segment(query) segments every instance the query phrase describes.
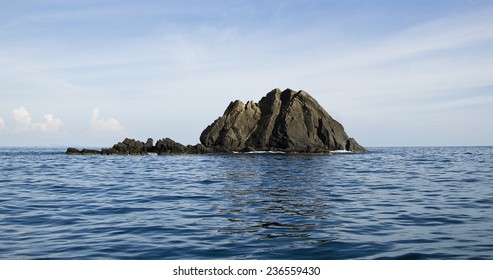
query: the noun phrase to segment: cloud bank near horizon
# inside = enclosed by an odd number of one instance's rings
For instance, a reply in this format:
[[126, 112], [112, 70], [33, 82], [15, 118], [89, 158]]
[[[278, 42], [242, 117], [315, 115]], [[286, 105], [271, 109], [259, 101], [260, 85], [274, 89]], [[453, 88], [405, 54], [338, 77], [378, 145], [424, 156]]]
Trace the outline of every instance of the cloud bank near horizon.
[[[3, 139], [18, 139], [15, 143], [9, 146], [23, 146], [27, 145], [42, 146], [58, 146], [57, 142], [60, 138], [65, 139], [67, 136], [67, 132], [64, 128], [64, 123], [61, 118], [56, 117], [50, 113], [43, 113], [43, 121], [34, 121], [30, 113], [25, 106], [20, 106], [12, 110], [11, 127], [7, 126], [6, 122], [0, 116], [0, 132]], [[78, 128], [83, 131], [85, 127], [90, 128], [90, 137], [94, 139], [107, 139], [113, 135], [122, 136], [123, 128], [117, 119], [113, 118], [105, 119], [101, 118], [99, 108], [95, 107], [83, 126]], [[29, 141], [29, 138], [35, 139], [36, 142]], [[83, 145], [82, 143], [75, 141], [73, 142]]]
[[122, 130], [123, 129], [118, 120], [114, 118], [106, 119], [102, 119], [98, 116], [100, 116], [99, 108], [95, 107], [92, 112], [92, 116], [91, 125], [94, 132], [118, 132]]
[[63, 125], [63, 121], [59, 118], [55, 118], [52, 114], [43, 114], [44, 122], [32, 122], [32, 118], [27, 110], [24, 106], [20, 106], [12, 111], [13, 117], [16, 123], [15, 132], [26, 132], [32, 131], [37, 132], [37, 131], [45, 133], [54, 132], [58, 131]]

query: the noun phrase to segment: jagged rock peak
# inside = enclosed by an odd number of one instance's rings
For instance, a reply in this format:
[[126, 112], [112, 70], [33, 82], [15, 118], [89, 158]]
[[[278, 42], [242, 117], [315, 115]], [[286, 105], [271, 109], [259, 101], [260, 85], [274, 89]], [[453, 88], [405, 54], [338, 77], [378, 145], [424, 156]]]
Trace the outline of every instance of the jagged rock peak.
[[367, 151], [353, 139], [347, 136], [342, 125], [331, 117], [319, 104], [313, 97], [303, 90], [295, 91], [291, 89], [281, 90], [277, 88], [271, 91], [257, 103], [250, 101], [245, 104], [238, 100], [230, 103], [223, 115], [206, 128], [200, 136], [201, 143], [206, 147], [213, 147], [228, 151], [257, 150], [269, 150], [291, 152], [329, 152], [335, 150], [348, 150], [358, 152]]

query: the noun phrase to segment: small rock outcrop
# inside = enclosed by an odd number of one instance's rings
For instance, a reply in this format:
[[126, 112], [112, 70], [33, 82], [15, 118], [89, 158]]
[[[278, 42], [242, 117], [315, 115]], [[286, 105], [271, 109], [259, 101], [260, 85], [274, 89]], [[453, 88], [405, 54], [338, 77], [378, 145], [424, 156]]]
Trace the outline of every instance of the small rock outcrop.
[[270, 92], [257, 103], [250, 101], [245, 104], [238, 100], [230, 103], [223, 115], [216, 120], [204, 130], [200, 136], [201, 144], [185, 146], [168, 138], [158, 140], [154, 146], [153, 139], [149, 138], [145, 143], [137, 140], [127, 138], [109, 148], [105, 148], [100, 151], [95, 150], [68, 148], [66, 154], [77, 154], [92, 155], [96, 154], [109, 155], [180, 154], [199, 154], [262, 151], [280, 151], [290, 153], [329, 153], [335, 150], [344, 150], [356, 152], [363, 152], [367, 150], [346, 134], [342, 125], [331, 117], [319, 104], [314, 98], [304, 91], [283, 90], [275, 89]]
[[68, 148], [65, 154], [95, 155], [99, 154], [102, 155], [140, 155], [155, 154], [159, 155], [170, 154], [200, 154], [213, 153], [216, 151], [199, 144], [193, 146], [191, 145], [185, 146], [168, 138], [158, 140], [154, 146], [153, 143], [153, 139], [149, 137], [145, 143], [134, 139], [125, 138], [122, 142], [117, 143], [110, 148], [104, 148], [99, 151], [97, 150], [91, 150], [85, 149], [79, 150], [75, 148]]
[[335, 150], [346, 150], [356, 152], [362, 152], [367, 151], [346, 134], [342, 125], [331, 117], [319, 104], [314, 98], [304, 91], [295, 91], [288, 89], [281, 92], [278, 88], [270, 92], [257, 103], [250, 101], [245, 104], [238, 100], [230, 103], [224, 114], [202, 132], [200, 140], [205, 147], [219, 147], [228, 151], [256, 150], [261, 151], [269, 150], [289, 152], [310, 153], [323, 153]]

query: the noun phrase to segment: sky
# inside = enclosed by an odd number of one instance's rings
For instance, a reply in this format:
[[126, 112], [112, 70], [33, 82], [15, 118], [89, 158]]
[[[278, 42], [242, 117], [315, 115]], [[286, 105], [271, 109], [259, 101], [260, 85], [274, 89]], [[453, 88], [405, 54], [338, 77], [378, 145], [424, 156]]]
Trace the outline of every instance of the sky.
[[468, 0], [362, 1], [347, 0], [307, 1], [230, 1], [84, 0], [0, 0], [0, 146], [50, 146], [109, 147], [127, 137], [144, 141], [149, 137], [156, 139], [168, 137], [184, 144], [196, 144], [203, 129], [221, 115], [232, 100], [258, 101], [274, 88], [304, 90], [317, 99], [330, 115], [343, 124], [346, 132], [364, 146], [440, 146], [493, 145], [493, 1]]

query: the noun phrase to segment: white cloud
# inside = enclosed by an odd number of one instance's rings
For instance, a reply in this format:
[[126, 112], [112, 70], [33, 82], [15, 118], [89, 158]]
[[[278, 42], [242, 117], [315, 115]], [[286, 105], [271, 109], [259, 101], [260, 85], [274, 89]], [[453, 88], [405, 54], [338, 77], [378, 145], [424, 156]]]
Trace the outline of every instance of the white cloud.
[[25, 131], [31, 130], [32, 126], [32, 119], [26, 108], [22, 106], [18, 108], [13, 110], [13, 115], [16, 122], [16, 132]]
[[100, 113], [98, 108], [97, 107], [93, 109], [91, 125], [94, 131], [102, 131], [117, 132], [122, 130], [122, 127], [117, 119], [113, 118], [107, 119], [100, 119], [99, 116]]
[[3, 119], [1, 117], [0, 120], [0, 131], [4, 129], [5, 129], [6, 125], [5, 127], [5, 123]]
[[53, 118], [55, 117], [51, 114], [44, 114], [43, 116], [45, 120], [45, 122], [41, 123], [35, 123], [34, 126], [34, 130], [38, 130], [44, 132], [53, 132], [58, 130], [63, 124], [62, 120], [58, 118]]
[[27, 110], [23, 105], [13, 110], [13, 116], [16, 123], [15, 132], [31, 131], [48, 132], [53, 132], [58, 131], [63, 124], [62, 119], [56, 118], [51, 114], [43, 114], [44, 122], [32, 122], [32, 118]]

